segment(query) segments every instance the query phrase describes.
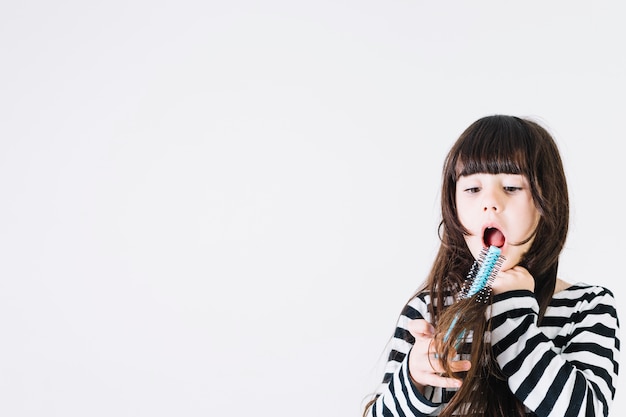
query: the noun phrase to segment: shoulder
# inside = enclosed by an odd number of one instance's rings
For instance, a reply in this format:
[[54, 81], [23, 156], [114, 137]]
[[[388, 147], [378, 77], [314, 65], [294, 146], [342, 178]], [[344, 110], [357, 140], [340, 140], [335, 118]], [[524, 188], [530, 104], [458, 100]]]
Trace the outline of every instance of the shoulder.
[[428, 311], [428, 307], [431, 301], [429, 293], [425, 291], [423, 291], [414, 295], [407, 303], [404, 307], [402, 311], [401, 316], [409, 320], [428, 318], [429, 315]]
[[555, 291], [554, 298], [585, 299], [600, 297], [614, 298], [614, 294], [609, 288], [599, 285], [589, 284], [584, 282], [570, 283], [560, 280], [558, 281]]
[[608, 313], [615, 316], [615, 298], [613, 292], [609, 289], [603, 286], [590, 284], [582, 282], [576, 282], [567, 286], [554, 294], [551, 304], [552, 307], [567, 307], [579, 311], [583, 311], [596, 310], [597, 313]]
[[[431, 318], [430, 309], [432, 303], [434, 305], [434, 309], [437, 309], [437, 302], [435, 298], [431, 297], [431, 293], [429, 291], [423, 290], [412, 296], [411, 298], [404, 307], [401, 315], [409, 319], [425, 319], [429, 321]], [[444, 298], [443, 302], [446, 306], [454, 303], [454, 297], [450, 294], [446, 293], [443, 298]]]

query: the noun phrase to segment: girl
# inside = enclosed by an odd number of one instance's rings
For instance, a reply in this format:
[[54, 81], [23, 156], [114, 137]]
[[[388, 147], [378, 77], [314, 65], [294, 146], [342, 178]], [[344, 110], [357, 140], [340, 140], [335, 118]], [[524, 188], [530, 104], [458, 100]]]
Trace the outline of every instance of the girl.
[[[512, 116], [496, 115], [479, 119], [467, 128], [450, 150], [444, 164], [441, 199], [442, 219], [439, 229], [441, 244], [426, 282], [403, 308], [392, 340], [383, 382], [364, 410], [363, 416], [484, 416], [491, 417], [540, 416], [608, 416], [618, 374], [619, 324], [612, 292], [604, 287], [582, 283], [570, 284], [557, 278], [558, 262], [568, 232], [569, 212], [567, 183], [558, 149], [549, 132], [533, 121]], [[503, 259], [486, 304], [473, 299], [458, 301], [457, 296], [470, 269], [481, 251], [488, 246], [499, 246]], [[462, 317], [464, 331], [455, 330], [452, 337], [443, 337], [455, 317]]]

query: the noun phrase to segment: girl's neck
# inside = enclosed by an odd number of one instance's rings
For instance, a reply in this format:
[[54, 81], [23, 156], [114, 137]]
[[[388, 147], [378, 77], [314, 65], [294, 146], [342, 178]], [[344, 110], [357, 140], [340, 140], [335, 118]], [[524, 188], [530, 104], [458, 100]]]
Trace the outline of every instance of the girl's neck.
[[557, 278], [555, 286], [554, 294], [558, 294], [557, 293], [566, 289], [572, 285], [572, 284], [558, 278]]

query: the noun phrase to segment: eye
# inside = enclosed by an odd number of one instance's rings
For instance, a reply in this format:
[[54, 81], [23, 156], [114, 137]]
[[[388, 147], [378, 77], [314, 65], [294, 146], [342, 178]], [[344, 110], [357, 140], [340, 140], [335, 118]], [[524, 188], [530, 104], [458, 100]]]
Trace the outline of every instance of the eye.
[[479, 187], [468, 187], [470, 188], [466, 188], [464, 191], [470, 194], [474, 194], [479, 192], [482, 189]]
[[503, 186], [504, 190], [508, 193], [513, 193], [519, 191], [523, 189], [522, 187], [512, 186]]

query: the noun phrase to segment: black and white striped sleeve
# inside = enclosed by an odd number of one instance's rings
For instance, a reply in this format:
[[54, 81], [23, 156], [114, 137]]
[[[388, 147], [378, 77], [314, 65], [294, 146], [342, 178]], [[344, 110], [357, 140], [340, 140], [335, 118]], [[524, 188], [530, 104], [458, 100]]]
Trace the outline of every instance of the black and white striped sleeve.
[[382, 383], [377, 390], [375, 403], [368, 409], [368, 416], [373, 417], [427, 416], [435, 414], [441, 404], [433, 402], [434, 398], [430, 393], [423, 395], [419, 392], [410, 379], [408, 363], [408, 355], [415, 341], [414, 337], [410, 333], [407, 327], [410, 320], [417, 319], [429, 319], [427, 308], [428, 297], [420, 295], [409, 302], [398, 319], [396, 329], [389, 347], [389, 354]]
[[619, 343], [619, 324], [613, 294], [608, 290], [600, 286], [577, 285], [569, 288], [553, 299], [540, 326], [538, 326], [538, 304], [531, 291], [513, 291], [496, 295], [489, 314], [492, 327], [490, 338], [496, 360], [507, 378], [510, 389], [523, 403], [539, 417], [607, 416], [615, 394], [615, 383], [618, 375]]

